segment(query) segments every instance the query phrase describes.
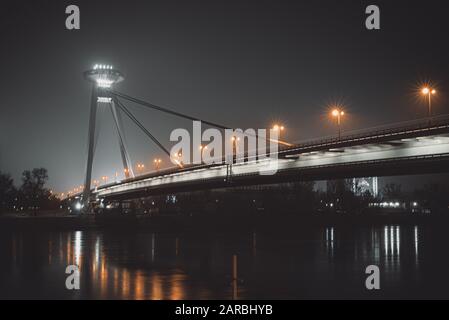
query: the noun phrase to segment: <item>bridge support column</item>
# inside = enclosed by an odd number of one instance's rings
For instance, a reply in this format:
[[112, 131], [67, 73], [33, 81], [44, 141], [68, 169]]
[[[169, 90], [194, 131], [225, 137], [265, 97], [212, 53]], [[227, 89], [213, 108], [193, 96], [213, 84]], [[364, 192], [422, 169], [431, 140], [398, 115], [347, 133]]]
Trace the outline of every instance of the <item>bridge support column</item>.
[[89, 122], [88, 141], [88, 154], [86, 172], [83, 197], [84, 212], [88, 212], [90, 207], [89, 203], [90, 203], [91, 188], [92, 168], [94, 155], [95, 143], [95, 134], [96, 118], [98, 103], [98, 87], [94, 84], [92, 88], [90, 116]]

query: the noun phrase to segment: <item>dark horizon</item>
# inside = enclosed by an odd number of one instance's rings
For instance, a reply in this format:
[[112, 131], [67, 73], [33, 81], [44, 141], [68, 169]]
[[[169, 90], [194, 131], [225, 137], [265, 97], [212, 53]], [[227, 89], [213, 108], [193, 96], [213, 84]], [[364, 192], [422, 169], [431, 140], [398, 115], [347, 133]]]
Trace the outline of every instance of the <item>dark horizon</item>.
[[[6, 1], [2, 3], [0, 33], [3, 45], [1, 56], [3, 74], [0, 81], [3, 88], [0, 149], [0, 166], [2, 171], [11, 173], [18, 185], [23, 170], [42, 166], [49, 170], [51, 188], [61, 192], [83, 183], [87, 150], [87, 131], [89, 111], [90, 86], [82, 77], [82, 73], [96, 63], [113, 64], [125, 74], [126, 80], [116, 87], [120, 91], [178, 111], [235, 127], [265, 128], [278, 120], [287, 127], [285, 140], [294, 141], [335, 134], [335, 125], [328, 119], [329, 103], [342, 102], [348, 115], [344, 124], [344, 130], [358, 129], [388, 123], [426, 117], [426, 105], [415, 93], [420, 84], [430, 80], [439, 89], [434, 105], [435, 114], [448, 114], [447, 95], [449, 88], [448, 46], [445, 39], [448, 30], [443, 1], [428, 1], [425, 6], [407, 1], [375, 1], [381, 10], [381, 30], [369, 31], [364, 27], [366, 1], [317, 1], [306, 3], [283, 1], [194, 2], [168, 1], [76, 1], [81, 11], [81, 30], [69, 31], [65, 29], [65, 8], [69, 1], [42, 1], [24, 2]], [[94, 176], [108, 175], [121, 167], [117, 139], [106, 139], [114, 133], [109, 115], [104, 112], [94, 166]], [[168, 132], [177, 127], [191, 127], [190, 123], [129, 106], [148, 128], [168, 146]], [[132, 124], [126, 123], [126, 132], [132, 160], [149, 164], [154, 157], [163, 155]], [[419, 177], [406, 180], [418, 181]]]

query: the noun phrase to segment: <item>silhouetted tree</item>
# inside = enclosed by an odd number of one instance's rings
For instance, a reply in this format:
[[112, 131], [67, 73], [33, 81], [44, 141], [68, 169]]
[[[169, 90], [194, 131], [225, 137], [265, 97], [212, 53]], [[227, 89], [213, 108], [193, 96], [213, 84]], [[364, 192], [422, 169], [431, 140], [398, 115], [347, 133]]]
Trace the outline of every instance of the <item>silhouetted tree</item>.
[[13, 207], [14, 199], [16, 195], [16, 189], [13, 184], [13, 180], [9, 174], [5, 174], [0, 171], [0, 212], [4, 212], [7, 210], [11, 209]]
[[414, 199], [417, 199], [421, 205], [425, 207], [430, 209], [434, 213], [443, 213], [448, 211], [449, 202], [448, 198], [449, 190], [449, 186], [445, 184], [432, 183], [434, 184], [428, 184], [421, 188], [414, 191]]
[[323, 206], [323, 202], [328, 204], [332, 203], [333, 207], [326, 207], [328, 211], [341, 210], [351, 214], [358, 214], [363, 212], [368, 206], [368, 204], [374, 200], [374, 198], [370, 191], [367, 190], [363, 192], [362, 184], [356, 179], [341, 179], [337, 180], [327, 180], [327, 189], [326, 193], [317, 192], [317, 196]]
[[48, 174], [47, 169], [43, 168], [36, 168], [31, 171], [29, 170], [25, 170], [22, 175], [22, 185], [20, 188], [20, 200], [21, 204], [25, 209], [29, 210], [33, 210], [34, 214], [39, 209], [52, 209], [57, 206], [58, 200], [51, 194], [50, 190], [45, 188], [45, 184], [48, 180]]

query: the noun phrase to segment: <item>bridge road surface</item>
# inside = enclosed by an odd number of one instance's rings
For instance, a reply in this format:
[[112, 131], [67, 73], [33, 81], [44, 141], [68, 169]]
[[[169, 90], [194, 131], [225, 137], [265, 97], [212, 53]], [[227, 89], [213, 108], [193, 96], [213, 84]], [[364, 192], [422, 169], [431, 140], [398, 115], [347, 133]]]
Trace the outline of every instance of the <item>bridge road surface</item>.
[[[248, 160], [243, 163], [234, 163], [231, 168], [225, 164], [191, 166], [182, 169], [174, 168], [141, 176], [114, 184], [106, 185], [93, 190], [93, 194], [98, 198], [111, 199], [129, 199], [168, 192], [177, 192], [247, 185], [266, 184], [282, 182], [361, 177], [449, 172], [449, 118], [432, 120], [432, 125], [422, 121], [406, 126], [386, 128], [345, 136], [340, 139], [334, 138], [316, 140], [277, 151], [278, 160]], [[274, 168], [278, 168], [275, 174], [268, 174]]]

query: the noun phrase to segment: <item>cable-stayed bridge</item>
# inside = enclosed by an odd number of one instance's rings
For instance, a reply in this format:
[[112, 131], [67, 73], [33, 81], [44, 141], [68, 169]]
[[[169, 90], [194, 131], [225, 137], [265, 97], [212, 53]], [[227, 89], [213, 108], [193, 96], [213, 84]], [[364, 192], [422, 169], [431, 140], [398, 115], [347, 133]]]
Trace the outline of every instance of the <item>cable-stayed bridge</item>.
[[[224, 188], [247, 185], [269, 184], [285, 182], [328, 179], [437, 173], [449, 171], [449, 115], [383, 126], [295, 144], [290, 144], [279, 139], [275, 140], [278, 147], [275, 151], [267, 151], [264, 157], [245, 154], [239, 156], [233, 153], [231, 160], [212, 164], [184, 164], [177, 161], [175, 167], [134, 176], [124, 137], [121, 115], [127, 116], [156, 145], [169, 157], [173, 157], [168, 150], [139, 120], [122, 101], [126, 100], [141, 106], [193, 121], [200, 121], [204, 124], [221, 130], [232, 129], [227, 126], [158, 106], [115, 90], [112, 86], [123, 79], [121, 73], [109, 66], [98, 66], [84, 74], [93, 83], [89, 135], [89, 150], [84, 191], [82, 197], [85, 203], [102, 199], [131, 199], [155, 194], [216, 188]], [[93, 155], [95, 147], [95, 126], [97, 105], [101, 102], [110, 104], [118, 134], [120, 147], [126, 178], [120, 182], [95, 187], [91, 188]], [[264, 138], [262, 143], [272, 143], [269, 138]], [[262, 137], [256, 136], [259, 144]]]

